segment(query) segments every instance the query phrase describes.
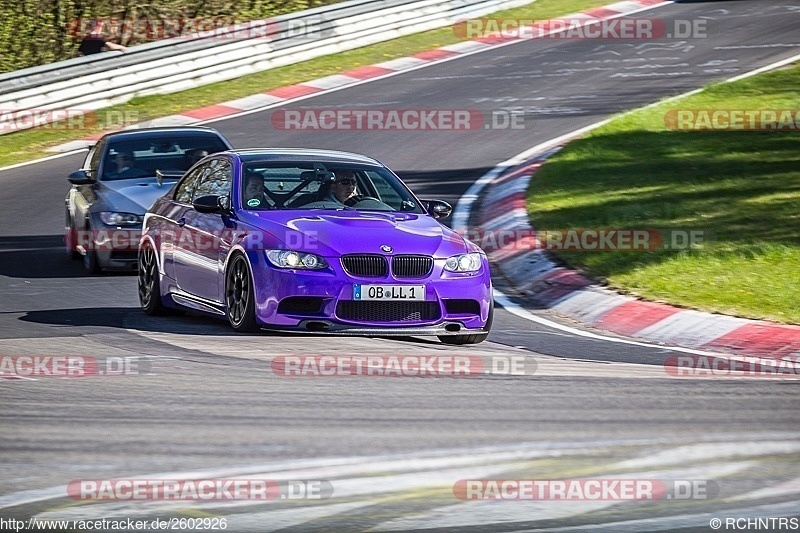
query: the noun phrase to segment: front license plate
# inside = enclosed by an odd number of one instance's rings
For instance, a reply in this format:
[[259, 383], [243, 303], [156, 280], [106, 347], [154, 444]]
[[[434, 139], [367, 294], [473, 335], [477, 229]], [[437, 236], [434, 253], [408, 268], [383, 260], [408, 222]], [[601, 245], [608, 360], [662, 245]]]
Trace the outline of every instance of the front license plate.
[[425, 301], [425, 285], [366, 285], [354, 284], [353, 299], [359, 301]]

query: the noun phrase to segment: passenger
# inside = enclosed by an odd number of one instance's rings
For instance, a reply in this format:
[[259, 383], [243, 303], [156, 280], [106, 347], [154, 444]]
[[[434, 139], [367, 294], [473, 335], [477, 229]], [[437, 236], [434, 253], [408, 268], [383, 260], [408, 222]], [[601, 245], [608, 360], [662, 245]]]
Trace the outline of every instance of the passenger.
[[184, 155], [185, 163], [185, 169], [187, 170], [208, 155], [208, 151], [201, 149], [191, 149], [186, 151]]

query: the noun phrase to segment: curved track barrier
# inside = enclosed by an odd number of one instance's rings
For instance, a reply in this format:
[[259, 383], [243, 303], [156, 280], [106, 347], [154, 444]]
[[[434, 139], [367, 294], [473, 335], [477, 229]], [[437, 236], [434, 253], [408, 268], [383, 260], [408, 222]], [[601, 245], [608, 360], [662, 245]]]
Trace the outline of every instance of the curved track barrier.
[[384, 0], [351, 0], [344, 2], [269, 19], [245, 23], [161, 40], [129, 48], [128, 52], [107, 52], [22, 70], [0, 75], [0, 112], [17, 118], [29, 116], [32, 120], [13, 120], [15, 127], [1, 130], [0, 134], [26, 129], [49, 121], [60, 114], [47, 112], [74, 110], [90, 111], [127, 101], [137, 96], [171, 93], [226, 80], [372, 44], [452, 24], [459, 20], [531, 3], [531, 0], [422, 0], [414, 1]]

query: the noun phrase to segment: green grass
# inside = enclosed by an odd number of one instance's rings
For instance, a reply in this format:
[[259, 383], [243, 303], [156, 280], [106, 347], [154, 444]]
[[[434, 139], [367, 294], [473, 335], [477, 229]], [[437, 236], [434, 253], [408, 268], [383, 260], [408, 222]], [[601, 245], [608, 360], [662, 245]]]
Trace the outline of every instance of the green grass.
[[591, 228], [653, 228], [667, 230], [699, 230], [714, 238], [700, 247], [684, 251], [662, 250], [650, 252], [558, 252], [563, 260], [613, 288], [649, 299], [708, 311], [796, 324], [800, 322], [800, 132], [695, 130], [671, 132], [665, 125], [665, 112], [677, 109], [800, 109], [800, 65], [729, 84], [717, 84], [696, 95], [618, 117], [609, 124], [576, 141], [547, 162], [531, 182], [526, 203], [533, 224], [540, 229]]
[[[177, 93], [136, 98], [124, 104], [108, 108], [98, 115], [103, 116], [105, 111], [121, 112], [113, 116], [135, 116], [138, 121], [148, 120], [242, 97], [283, 86], [302, 82], [356, 68], [410, 55], [461, 41], [451, 27], [445, 27], [334, 55], [319, 58], [289, 66], [249, 75], [233, 80], [209, 85]], [[79, 131], [42, 127], [0, 136], [0, 166], [26, 161], [51, 154], [44, 150], [48, 147], [103, 131], [100, 123], [97, 127], [83, 129]], [[607, 4], [611, 0], [539, 0], [526, 6], [496, 13], [490, 16], [526, 19], [545, 19]]]

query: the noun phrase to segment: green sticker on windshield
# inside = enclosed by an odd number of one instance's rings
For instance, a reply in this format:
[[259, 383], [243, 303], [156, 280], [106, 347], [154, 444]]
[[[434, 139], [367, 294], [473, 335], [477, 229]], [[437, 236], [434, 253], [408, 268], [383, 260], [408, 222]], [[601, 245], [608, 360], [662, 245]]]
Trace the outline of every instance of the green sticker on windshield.
[[259, 199], [255, 199], [255, 198], [247, 201], [247, 205], [250, 207], [257, 207], [260, 205], [261, 201]]

